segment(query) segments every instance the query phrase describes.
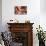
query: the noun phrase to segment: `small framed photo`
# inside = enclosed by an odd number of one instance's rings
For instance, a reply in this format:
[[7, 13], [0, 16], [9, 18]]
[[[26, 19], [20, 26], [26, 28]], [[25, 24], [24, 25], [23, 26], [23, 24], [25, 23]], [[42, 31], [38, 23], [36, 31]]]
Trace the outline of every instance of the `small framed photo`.
[[15, 6], [15, 7], [14, 11], [16, 15], [22, 15], [27, 14], [27, 6]]

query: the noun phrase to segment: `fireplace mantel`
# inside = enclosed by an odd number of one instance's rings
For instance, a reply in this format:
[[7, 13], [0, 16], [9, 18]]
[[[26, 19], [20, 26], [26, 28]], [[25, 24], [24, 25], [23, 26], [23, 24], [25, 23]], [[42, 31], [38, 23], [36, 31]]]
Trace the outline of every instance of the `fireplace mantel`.
[[[10, 32], [12, 32], [13, 39], [14, 39], [16, 40], [15, 41], [20, 43], [21, 41], [21, 44], [23, 40], [23, 45], [24, 46], [33, 46], [33, 29], [32, 31], [33, 27], [31, 26], [35, 23], [6, 23], [10, 26], [8, 27]], [[19, 39], [20, 40], [17, 40], [15, 39]], [[20, 38], [18, 38], [18, 37], [19, 37]], [[25, 39], [23, 39], [23, 38], [24, 38]]]

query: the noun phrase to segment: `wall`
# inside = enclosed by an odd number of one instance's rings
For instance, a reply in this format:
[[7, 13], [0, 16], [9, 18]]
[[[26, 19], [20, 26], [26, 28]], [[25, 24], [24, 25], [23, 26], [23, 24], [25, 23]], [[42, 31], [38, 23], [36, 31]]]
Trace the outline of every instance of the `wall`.
[[[18, 22], [25, 22], [25, 20], [30, 20], [31, 23], [34, 23], [33, 28], [33, 37], [34, 35], [33, 40], [33, 44], [34, 46], [38, 46], [38, 40], [36, 36], [36, 26], [37, 28], [40, 23], [41, 25], [42, 26], [44, 30], [46, 30], [45, 26], [46, 28], [46, 21], [45, 23], [46, 17], [46, 15], [41, 11], [45, 10], [41, 8], [43, 8], [42, 3], [42, 1], [38, 0], [19, 0], [19, 3], [18, 0], [2, 0], [2, 23], [3, 29], [1, 30], [6, 31], [8, 30], [8, 27], [7, 22], [10, 22], [8, 21], [12, 19], [15, 20], [16, 19], [20, 21]], [[14, 7], [17, 5], [26, 5], [28, 7], [27, 10], [28, 11], [27, 15], [21, 15], [23, 16], [19, 15], [15, 15], [14, 12]]]
[[[17, 1], [13, 0], [15, 1], [9, 0], [3, 0], [2, 3], [2, 11], [3, 9], [2, 14], [2, 20], [3, 26], [5, 26], [7, 22], [11, 19], [15, 19], [19, 20], [20, 22], [24, 22], [26, 20], [30, 20], [30, 22], [37, 23], [39, 23], [39, 18], [40, 20], [39, 16], [40, 12], [40, 0], [36, 1], [38, 0], [33, 1], [35, 0], [20, 0], [19, 2], [16, 0]], [[19, 16], [14, 14], [14, 7], [17, 5], [27, 5], [28, 9], [27, 7], [28, 12], [27, 15], [22, 15], [24, 16], [19, 15]], [[6, 30], [7, 30], [5, 27], [3, 28]], [[20, 3], [20, 1], [21, 1], [21, 2]], [[37, 5], [38, 5], [38, 6], [37, 7]], [[19, 18], [20, 19], [18, 19], [18, 18]], [[23, 18], [23, 19], [22, 20], [22, 18]], [[38, 20], [38, 21], [37, 22], [37, 20]]]
[[0, 31], [2, 31], [2, 0], [0, 0]]
[[45, 32], [46, 30], [46, 20], [45, 22], [46, 18], [46, 0], [40, 0], [40, 23], [44, 30]]

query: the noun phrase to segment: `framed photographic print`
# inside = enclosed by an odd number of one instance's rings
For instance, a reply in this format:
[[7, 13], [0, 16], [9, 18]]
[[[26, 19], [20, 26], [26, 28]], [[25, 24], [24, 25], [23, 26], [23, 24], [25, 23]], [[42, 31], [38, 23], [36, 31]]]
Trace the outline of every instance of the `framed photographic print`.
[[22, 15], [27, 14], [27, 6], [15, 6], [15, 7], [14, 11], [16, 15]]

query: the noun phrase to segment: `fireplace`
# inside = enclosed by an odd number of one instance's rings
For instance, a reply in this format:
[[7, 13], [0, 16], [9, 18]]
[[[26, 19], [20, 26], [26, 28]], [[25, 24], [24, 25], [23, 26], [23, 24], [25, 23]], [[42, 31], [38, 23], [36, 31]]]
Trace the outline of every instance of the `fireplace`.
[[16, 45], [21, 46], [28, 46], [28, 32], [12, 32], [12, 41], [15, 42]]
[[[33, 29], [32, 31], [33, 26], [32, 28], [33, 23], [6, 23], [10, 26], [8, 27], [10, 32], [11, 32], [12, 37], [12, 41], [11, 46], [13, 45], [14, 46], [33, 46]], [[15, 45], [12, 44], [16, 43], [15, 44]]]

